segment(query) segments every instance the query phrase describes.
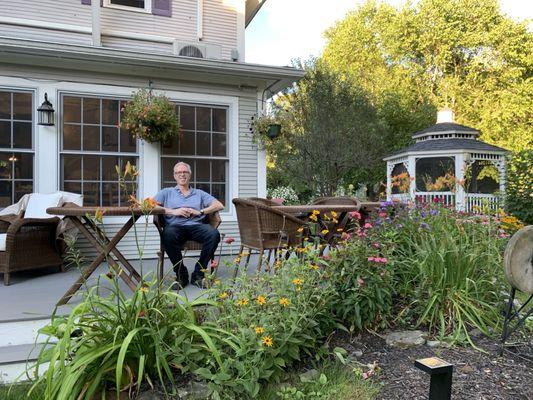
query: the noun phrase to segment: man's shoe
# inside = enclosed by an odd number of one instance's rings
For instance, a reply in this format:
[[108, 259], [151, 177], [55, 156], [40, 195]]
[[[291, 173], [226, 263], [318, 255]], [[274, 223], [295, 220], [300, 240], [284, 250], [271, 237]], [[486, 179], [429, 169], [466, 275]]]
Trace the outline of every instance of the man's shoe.
[[200, 288], [205, 289], [206, 287], [204, 279], [204, 275], [202, 274], [193, 273], [191, 277], [191, 284], [195, 285]]
[[181, 275], [177, 277], [176, 278], [176, 285], [178, 290], [183, 289], [189, 284], [189, 280], [188, 275]]

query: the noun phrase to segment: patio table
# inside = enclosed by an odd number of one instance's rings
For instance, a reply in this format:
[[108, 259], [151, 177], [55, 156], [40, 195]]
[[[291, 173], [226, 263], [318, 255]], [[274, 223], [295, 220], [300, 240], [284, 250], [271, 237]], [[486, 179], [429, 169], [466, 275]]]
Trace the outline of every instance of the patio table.
[[[345, 229], [348, 222], [348, 212], [359, 211], [359, 205], [347, 205], [345, 204], [341, 205], [329, 204], [325, 205], [323, 204], [317, 205], [309, 204], [307, 205], [298, 205], [276, 206], [271, 207], [290, 214], [294, 214], [298, 216], [307, 216], [315, 210], [321, 212], [317, 216], [317, 222], [321, 227], [325, 229], [327, 228], [329, 232], [325, 235], [320, 236], [328, 243], [333, 244], [338, 229]], [[322, 217], [330, 212], [333, 211], [339, 214], [336, 219], [338, 223], [331, 224], [332, 220], [327, 221]]]
[[[55, 215], [62, 215], [74, 225], [87, 239], [95, 248], [98, 254], [91, 264], [84, 269], [80, 277], [67, 291], [58, 302], [57, 305], [62, 305], [67, 303], [76, 292], [80, 289], [82, 285], [103, 261], [107, 260], [115, 272], [127, 285], [130, 289], [135, 290], [137, 285], [141, 280], [141, 276], [116, 247], [120, 241], [126, 234], [134, 224], [143, 214], [139, 208], [121, 207], [80, 207], [72, 203], [68, 203], [61, 207], [51, 207], [46, 210], [48, 214]], [[102, 212], [104, 216], [128, 216], [130, 217], [113, 237], [109, 238], [104, 231], [100, 228], [92, 221], [91, 217], [94, 217], [97, 211]], [[151, 211], [151, 215], [164, 214], [164, 209], [160, 207], [156, 207]], [[108, 255], [114, 254], [118, 261]]]

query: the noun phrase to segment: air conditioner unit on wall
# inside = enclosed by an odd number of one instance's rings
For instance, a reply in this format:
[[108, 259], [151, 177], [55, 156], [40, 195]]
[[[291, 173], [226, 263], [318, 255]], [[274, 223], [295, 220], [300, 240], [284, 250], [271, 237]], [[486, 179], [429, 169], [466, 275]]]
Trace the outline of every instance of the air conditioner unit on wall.
[[220, 46], [211, 44], [203, 43], [192, 43], [188, 42], [174, 41], [174, 54], [177, 56], [200, 58], [217, 59], [221, 59], [221, 50]]

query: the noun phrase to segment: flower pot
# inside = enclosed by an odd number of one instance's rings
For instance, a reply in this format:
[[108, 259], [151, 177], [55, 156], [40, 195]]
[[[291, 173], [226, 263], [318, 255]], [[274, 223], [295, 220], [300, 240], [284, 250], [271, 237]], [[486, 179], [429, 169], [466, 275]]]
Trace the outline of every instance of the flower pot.
[[267, 136], [271, 139], [274, 139], [278, 137], [281, 133], [281, 125], [279, 124], [271, 124], [267, 132]]

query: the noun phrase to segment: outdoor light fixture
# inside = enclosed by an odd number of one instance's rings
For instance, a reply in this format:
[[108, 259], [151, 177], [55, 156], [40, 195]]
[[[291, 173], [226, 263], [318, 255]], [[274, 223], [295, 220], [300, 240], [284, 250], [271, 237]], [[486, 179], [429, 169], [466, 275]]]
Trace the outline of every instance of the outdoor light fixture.
[[46, 92], [44, 96], [44, 101], [38, 109], [37, 108], [38, 114], [38, 125], [49, 126], [54, 126], [54, 113], [55, 111], [50, 101], [48, 99]]
[[420, 359], [415, 361], [415, 367], [429, 374], [430, 376], [430, 383], [429, 400], [450, 400], [451, 398], [452, 381], [453, 365], [437, 357], [432, 357], [430, 358]]

